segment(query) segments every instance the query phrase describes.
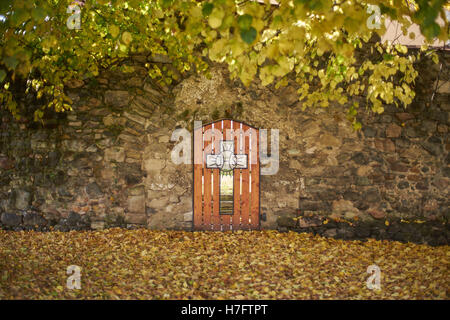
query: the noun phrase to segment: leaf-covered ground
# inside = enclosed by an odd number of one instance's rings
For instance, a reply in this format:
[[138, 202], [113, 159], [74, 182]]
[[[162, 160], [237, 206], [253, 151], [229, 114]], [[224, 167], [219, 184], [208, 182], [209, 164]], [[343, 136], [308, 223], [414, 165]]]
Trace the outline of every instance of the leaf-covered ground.
[[[450, 252], [448, 246], [436, 247], [395, 242], [369, 240], [365, 242], [328, 239], [308, 234], [280, 233], [272, 231], [223, 233], [219, 232], [189, 232], [110, 229], [96, 232], [14, 232], [0, 231], [0, 299], [177, 299], [448, 299], [449, 285], [449, 262]], [[69, 265], [81, 266], [81, 290], [70, 290], [66, 288], [67, 277], [66, 270]], [[368, 265], [376, 264], [381, 270], [381, 291], [369, 290], [366, 286]]]

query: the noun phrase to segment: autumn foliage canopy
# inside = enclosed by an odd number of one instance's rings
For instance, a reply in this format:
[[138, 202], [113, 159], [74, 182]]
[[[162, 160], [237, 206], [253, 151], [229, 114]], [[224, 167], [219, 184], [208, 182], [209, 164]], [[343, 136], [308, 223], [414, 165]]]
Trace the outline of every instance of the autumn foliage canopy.
[[[351, 96], [365, 96], [368, 108], [377, 113], [383, 113], [383, 104], [409, 105], [414, 97], [414, 82], [417, 75], [414, 65], [417, 60], [429, 53], [425, 47], [419, 53], [411, 54], [406, 47], [398, 43], [368, 42], [375, 34], [382, 36], [386, 31], [384, 19], [401, 22], [403, 33], [413, 39], [416, 35], [407, 31], [412, 22], [419, 25], [422, 35], [430, 41], [448, 39], [448, 24], [445, 15], [446, 0], [382, 0], [378, 1], [286, 0], [273, 1], [229, 0], [198, 1], [194, 0], [90, 0], [82, 1], [50, 0], [24, 1], [3, 0], [0, 5], [0, 103], [18, 117], [27, 112], [26, 107], [15, 101], [14, 82], [21, 81], [20, 89], [42, 101], [34, 114], [37, 121], [46, 109], [51, 108], [59, 112], [71, 109], [71, 101], [65, 93], [65, 84], [74, 79], [88, 79], [97, 76], [102, 68], [121, 67], [124, 72], [134, 71], [120, 62], [132, 55], [143, 54], [153, 58], [145, 65], [150, 76], [166, 84], [177, 81], [188, 72], [207, 72], [208, 60], [225, 63], [232, 77], [237, 77], [247, 86], [257, 77], [264, 86], [274, 83], [277, 87], [287, 85], [287, 76], [293, 74], [299, 86], [298, 94], [303, 107], [327, 107], [331, 102], [346, 105], [349, 116], [356, 128], [360, 125], [353, 118], [359, 105], [348, 103]], [[370, 50], [371, 59], [359, 61], [356, 56], [357, 50]], [[438, 19], [444, 20], [444, 26], [437, 23]]]

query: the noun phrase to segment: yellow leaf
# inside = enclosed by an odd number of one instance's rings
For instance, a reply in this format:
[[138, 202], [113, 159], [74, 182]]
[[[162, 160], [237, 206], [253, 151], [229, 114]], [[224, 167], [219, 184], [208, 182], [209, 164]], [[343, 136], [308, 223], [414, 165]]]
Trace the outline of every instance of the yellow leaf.
[[132, 36], [130, 32], [126, 31], [122, 34], [122, 39], [123, 43], [127, 45], [127, 46], [131, 43], [132, 39]]
[[209, 24], [211, 28], [215, 29], [221, 26], [223, 18], [224, 18], [225, 14], [225, 12], [220, 8], [214, 8], [212, 12], [208, 18], [208, 24]]
[[110, 25], [108, 29], [109, 31], [109, 32], [113, 38], [115, 38], [119, 35], [120, 31], [120, 28], [118, 26], [114, 25]]

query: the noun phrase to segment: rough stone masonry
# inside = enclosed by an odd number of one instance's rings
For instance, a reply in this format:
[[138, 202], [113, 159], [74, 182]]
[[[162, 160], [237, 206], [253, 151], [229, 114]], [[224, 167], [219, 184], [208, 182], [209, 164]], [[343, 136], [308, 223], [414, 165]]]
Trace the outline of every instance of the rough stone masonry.
[[[364, 127], [356, 133], [345, 117], [345, 111], [343, 107], [314, 108], [303, 111], [297, 96], [295, 82], [278, 90], [255, 83], [246, 89], [238, 80], [231, 80], [222, 66], [212, 65], [211, 78], [191, 74], [173, 86], [161, 86], [150, 80], [144, 67], [148, 57], [138, 56], [126, 63], [134, 68], [134, 72], [106, 71], [93, 80], [69, 82], [67, 91], [73, 102], [73, 111], [62, 114], [46, 113], [43, 125], [26, 119], [17, 122], [5, 111], [1, 110], [0, 171], [0, 202], [1, 228], [13, 230], [62, 230], [99, 229], [116, 226], [129, 228], [144, 227], [155, 229], [190, 229], [192, 217], [192, 166], [172, 163], [170, 153], [176, 143], [170, 139], [175, 128], [185, 128], [191, 131], [193, 120], [211, 121], [223, 117], [244, 121], [260, 128], [280, 130], [280, 157], [279, 170], [276, 175], [261, 177], [261, 207], [267, 218], [262, 224], [262, 228], [316, 232], [324, 235], [349, 239], [373, 237], [441, 244], [448, 242], [450, 158], [449, 127], [450, 94], [448, 50], [439, 53], [444, 64], [441, 72], [430, 61], [421, 65], [416, 87], [417, 95], [412, 105], [405, 109], [386, 104], [383, 115], [375, 115], [361, 109], [358, 116]], [[33, 106], [36, 102], [26, 96], [21, 99], [22, 106]]]

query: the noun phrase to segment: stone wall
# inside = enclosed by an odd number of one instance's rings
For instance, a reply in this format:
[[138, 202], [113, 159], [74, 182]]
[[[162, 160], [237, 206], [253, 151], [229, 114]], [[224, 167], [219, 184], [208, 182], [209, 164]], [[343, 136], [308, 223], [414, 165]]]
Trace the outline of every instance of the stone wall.
[[175, 166], [170, 161], [170, 152], [174, 144], [169, 141], [176, 122], [170, 114], [173, 107], [173, 97], [168, 88], [161, 87], [148, 79], [142, 60], [133, 62], [135, 69], [133, 73], [123, 73], [119, 71], [105, 72], [94, 81], [69, 83], [68, 95], [73, 101], [73, 110], [56, 120], [49, 115], [50, 119], [44, 119], [44, 126], [27, 121], [13, 121], [9, 115], [3, 112], [1, 156], [1, 197], [2, 225], [21, 230], [20, 218], [26, 228], [32, 228], [37, 223], [42, 228], [52, 226], [57, 230], [92, 228], [96, 229], [115, 226], [127, 227], [146, 226], [157, 228], [187, 228], [191, 223], [184, 223], [184, 213], [192, 211], [190, 169], [186, 166]]
[[[277, 175], [261, 176], [261, 207], [267, 218], [262, 224], [262, 228], [301, 228], [301, 216], [318, 216], [321, 221], [356, 221], [370, 223], [401, 220], [437, 221], [446, 225], [449, 215], [449, 140], [448, 135], [450, 100], [449, 71], [450, 54], [441, 51], [442, 71], [428, 61], [420, 66], [416, 100], [407, 110], [388, 105], [381, 117], [361, 109], [358, 116], [364, 128], [356, 133], [346, 119], [343, 107], [317, 108], [302, 111], [293, 80], [289, 86], [277, 90], [255, 83], [246, 89], [238, 80], [231, 80], [223, 66], [213, 65], [210, 77], [190, 75], [174, 86], [159, 86], [149, 79], [143, 66], [146, 57], [138, 57], [130, 63], [136, 69], [131, 73], [124, 73], [119, 70], [104, 72], [96, 80], [70, 83], [68, 93], [73, 101], [73, 111], [62, 115], [47, 115], [43, 125], [27, 121], [14, 121], [6, 112], [2, 113], [0, 169], [0, 201], [1, 223], [4, 228], [53, 228], [61, 230], [117, 226], [130, 227], [142, 226], [158, 229], [190, 229], [192, 216], [192, 165], [175, 165], [169, 156], [176, 142], [170, 141], [172, 132], [177, 128], [192, 130], [193, 120], [209, 121], [226, 117], [246, 122], [260, 128], [280, 130], [280, 163]], [[431, 99], [439, 73], [438, 91]], [[356, 98], [364, 106], [364, 97]]]

